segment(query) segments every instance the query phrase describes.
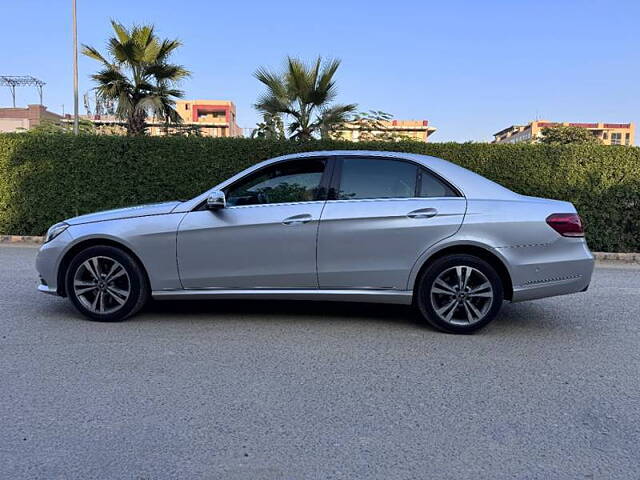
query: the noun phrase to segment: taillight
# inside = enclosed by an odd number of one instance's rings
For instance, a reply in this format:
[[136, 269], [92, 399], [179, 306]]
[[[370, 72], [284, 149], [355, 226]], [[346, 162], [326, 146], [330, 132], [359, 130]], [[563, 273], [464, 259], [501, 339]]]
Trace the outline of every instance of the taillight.
[[550, 226], [561, 235], [567, 237], [584, 237], [584, 232], [580, 216], [576, 213], [556, 213], [558, 214], [553, 214], [547, 217], [546, 222]]

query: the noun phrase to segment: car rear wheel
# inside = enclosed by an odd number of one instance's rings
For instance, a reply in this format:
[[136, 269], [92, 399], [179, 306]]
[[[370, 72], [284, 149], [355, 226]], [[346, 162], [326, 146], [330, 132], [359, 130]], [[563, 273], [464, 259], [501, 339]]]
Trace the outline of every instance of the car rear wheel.
[[489, 263], [473, 255], [457, 254], [442, 257], [436, 260], [424, 272], [417, 285], [416, 302], [422, 316], [433, 327], [451, 333], [472, 333], [485, 326], [497, 316], [503, 301], [503, 286], [499, 275]]
[[109, 322], [121, 321], [134, 314], [143, 307], [149, 296], [149, 290], [145, 274], [138, 262], [130, 255], [121, 249], [110, 246], [94, 246], [86, 249], [77, 254], [70, 263], [66, 276], [66, 290], [70, 299], [76, 308], [84, 315], [93, 320]]

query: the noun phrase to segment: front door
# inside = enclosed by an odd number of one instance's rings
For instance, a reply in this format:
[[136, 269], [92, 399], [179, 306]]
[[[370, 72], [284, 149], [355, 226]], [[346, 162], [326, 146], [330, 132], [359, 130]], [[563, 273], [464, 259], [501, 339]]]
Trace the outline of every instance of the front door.
[[421, 166], [403, 160], [387, 158], [347, 156], [337, 161], [332, 188], [334, 197], [328, 200], [322, 214], [318, 237], [318, 276], [320, 289], [368, 288], [406, 290], [411, 269], [422, 252], [435, 243], [455, 233], [461, 225], [466, 207], [466, 200], [451, 187]]
[[324, 203], [320, 187], [327, 161], [319, 157], [286, 161], [270, 165], [239, 180], [225, 189], [228, 207], [213, 211], [202, 209], [188, 213], [179, 228], [177, 246], [178, 266], [183, 287], [188, 289], [219, 288], [251, 289], [258, 288], [317, 288], [316, 255], [316, 244], [318, 224]]

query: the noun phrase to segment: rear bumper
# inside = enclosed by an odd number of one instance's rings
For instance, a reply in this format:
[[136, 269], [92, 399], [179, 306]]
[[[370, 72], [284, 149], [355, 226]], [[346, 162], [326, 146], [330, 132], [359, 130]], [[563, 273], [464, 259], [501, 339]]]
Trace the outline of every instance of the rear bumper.
[[583, 277], [571, 278], [546, 283], [542, 285], [537, 285], [518, 287], [514, 287], [512, 301], [517, 302], [537, 299], [587, 291], [590, 281], [590, 274], [587, 278]]
[[507, 248], [499, 249], [509, 261], [513, 286], [513, 294], [512, 301], [517, 302], [587, 291], [596, 262], [583, 239], [563, 239], [548, 245], [533, 246], [524, 248]]

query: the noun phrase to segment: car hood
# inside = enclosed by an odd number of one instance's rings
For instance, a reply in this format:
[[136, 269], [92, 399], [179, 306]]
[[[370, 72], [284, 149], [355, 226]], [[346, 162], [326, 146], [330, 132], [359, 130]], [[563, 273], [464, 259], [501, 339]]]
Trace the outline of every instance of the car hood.
[[78, 216], [65, 220], [66, 223], [73, 225], [111, 220], [131, 218], [154, 215], [159, 215], [171, 213], [181, 202], [177, 201], [158, 203], [136, 206], [104, 211]]

